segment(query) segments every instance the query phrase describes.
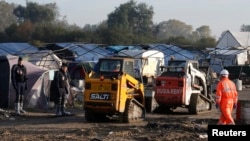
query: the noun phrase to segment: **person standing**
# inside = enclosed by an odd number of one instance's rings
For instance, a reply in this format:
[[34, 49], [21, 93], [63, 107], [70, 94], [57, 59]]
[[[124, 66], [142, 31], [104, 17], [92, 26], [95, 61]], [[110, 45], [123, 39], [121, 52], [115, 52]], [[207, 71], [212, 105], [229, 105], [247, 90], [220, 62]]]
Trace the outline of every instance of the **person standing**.
[[56, 72], [55, 76], [55, 80], [57, 92], [55, 98], [55, 99], [56, 113], [57, 116], [68, 115], [72, 114], [70, 112], [65, 112], [65, 105], [67, 94], [69, 94], [69, 85], [70, 79], [68, 71], [68, 65], [66, 63], [62, 63], [62, 65], [58, 72]]
[[238, 100], [238, 93], [236, 89], [235, 83], [228, 78], [229, 74], [228, 70], [224, 69], [220, 72], [220, 81], [217, 85], [216, 94], [216, 107], [217, 109], [220, 108], [220, 112], [221, 112], [220, 118], [217, 124], [220, 125], [235, 125], [234, 118], [233, 120], [232, 113], [233, 109], [236, 109]]
[[17, 114], [25, 113], [27, 112], [23, 109], [24, 99], [24, 94], [26, 89], [27, 91], [27, 70], [23, 63], [23, 58], [21, 57], [18, 58], [18, 63], [13, 65], [11, 71], [11, 75], [12, 83], [16, 93], [15, 104], [15, 110]]

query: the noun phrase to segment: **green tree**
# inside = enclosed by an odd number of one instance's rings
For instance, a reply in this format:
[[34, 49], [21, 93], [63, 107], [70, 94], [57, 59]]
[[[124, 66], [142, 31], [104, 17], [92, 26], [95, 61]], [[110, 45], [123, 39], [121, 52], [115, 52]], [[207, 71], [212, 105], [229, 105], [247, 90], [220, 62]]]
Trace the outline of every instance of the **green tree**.
[[119, 43], [119, 42], [124, 44], [131, 43], [135, 43], [140, 41], [140, 42], [145, 40], [141, 39], [141, 38], [145, 37], [153, 35], [152, 34], [152, 28], [153, 24], [152, 20], [153, 16], [153, 7], [148, 7], [145, 3], [141, 3], [137, 4], [135, 1], [131, 0], [129, 2], [122, 4], [113, 12], [108, 15], [107, 26], [110, 32], [110, 36], [111, 36], [109, 40], [110, 43]]
[[250, 25], [245, 25], [243, 24], [240, 29], [241, 32], [250, 32]]
[[172, 19], [173, 20], [164, 21], [160, 23], [155, 27], [155, 31], [153, 32], [157, 35], [155, 35], [158, 40], [162, 40], [167, 39], [171, 37], [176, 37], [181, 36], [187, 38], [191, 35], [193, 29], [191, 25], [188, 25], [183, 22], [182, 22], [178, 20]]
[[201, 49], [205, 49], [205, 48], [209, 47], [209, 48], [217, 46], [216, 45], [216, 39], [212, 37], [208, 37], [206, 38], [202, 38], [197, 41], [196, 46]]
[[34, 25], [31, 22], [27, 21], [28, 22], [24, 22], [18, 25], [17, 24], [13, 24], [9, 26], [9, 27], [5, 29], [5, 33], [9, 36], [8, 37], [11, 41], [20, 42], [26, 42], [31, 40], [32, 38], [32, 33], [34, 29]]
[[40, 5], [36, 3], [32, 2], [28, 2], [27, 5], [27, 7], [24, 7], [20, 5], [15, 8], [13, 12], [19, 19], [20, 21], [27, 20], [31, 21], [33, 23], [46, 22], [50, 22], [55, 20], [58, 15], [58, 9], [55, 3], [46, 4], [44, 5]]
[[3, 32], [5, 29], [6, 28], [10, 25], [17, 22], [17, 18], [16, 17], [13, 13], [13, 11], [15, 7], [15, 6], [16, 5], [7, 3], [4, 1], [0, 1], [0, 18], [1, 16], [0, 21], [0, 32]]
[[196, 29], [196, 31], [199, 35], [199, 38], [204, 38], [211, 37], [211, 31], [209, 26], [203, 25], [205, 26], [202, 26]]

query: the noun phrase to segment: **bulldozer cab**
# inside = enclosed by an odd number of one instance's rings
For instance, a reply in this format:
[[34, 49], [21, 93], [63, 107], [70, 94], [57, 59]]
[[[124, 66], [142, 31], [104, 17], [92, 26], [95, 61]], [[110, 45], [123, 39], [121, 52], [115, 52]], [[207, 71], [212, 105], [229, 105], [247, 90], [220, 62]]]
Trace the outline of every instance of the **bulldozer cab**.
[[186, 67], [186, 61], [184, 60], [178, 60], [180, 61], [174, 60], [176, 61], [169, 61], [168, 64], [168, 70], [171, 72], [184, 72], [184, 71]]
[[96, 66], [95, 67], [94, 72], [98, 74], [106, 75], [116, 75], [124, 73], [128, 74], [134, 77], [135, 76], [134, 63], [134, 59], [130, 58], [122, 58], [113, 57], [109, 58], [100, 58]]

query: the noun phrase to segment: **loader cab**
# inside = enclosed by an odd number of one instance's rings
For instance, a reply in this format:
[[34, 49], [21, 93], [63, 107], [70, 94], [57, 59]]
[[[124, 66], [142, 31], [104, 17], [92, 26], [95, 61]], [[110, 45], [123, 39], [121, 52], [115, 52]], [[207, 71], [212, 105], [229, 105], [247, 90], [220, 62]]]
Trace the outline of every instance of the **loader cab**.
[[126, 58], [119, 58], [113, 57], [111, 58], [100, 58], [97, 64], [94, 69], [95, 73], [106, 75], [118, 75], [124, 73], [126, 73], [134, 77], [135, 76], [134, 65], [134, 59]]
[[184, 72], [186, 67], [186, 61], [184, 60], [172, 60], [168, 62], [168, 71], [173, 72]]

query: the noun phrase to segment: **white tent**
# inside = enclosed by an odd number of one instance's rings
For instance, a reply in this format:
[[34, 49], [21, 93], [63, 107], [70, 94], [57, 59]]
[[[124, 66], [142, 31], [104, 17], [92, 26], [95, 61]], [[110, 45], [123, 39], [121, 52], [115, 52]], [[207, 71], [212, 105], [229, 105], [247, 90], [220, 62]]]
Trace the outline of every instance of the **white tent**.
[[174, 45], [158, 44], [150, 44], [149, 46], [150, 48], [148, 49], [153, 50], [158, 50], [164, 53], [165, 61], [164, 65], [165, 64], [166, 65], [168, 64], [168, 60], [170, 60], [171, 56], [174, 56], [176, 60], [177, 59], [183, 60], [188, 59], [197, 59], [196, 55], [191, 52], [187, 50], [185, 50]]
[[157, 50], [123, 50], [119, 52], [118, 51], [118, 56], [124, 56], [131, 57], [136, 59], [135, 62], [135, 72], [137, 77], [140, 76], [140, 72], [142, 72], [142, 75], [148, 77], [155, 77], [160, 74], [159, 67], [163, 65], [164, 65], [164, 54], [161, 52]]
[[[25, 91], [25, 102], [24, 104], [25, 108], [30, 108], [38, 110], [43, 110], [48, 108], [48, 98], [50, 94], [49, 91], [50, 87], [50, 83], [48, 71], [37, 66], [25, 60], [24, 61], [24, 65], [26, 66], [27, 70], [27, 78], [28, 76], [27, 85], [27, 91]], [[11, 69], [13, 65], [17, 63], [18, 57], [18, 56], [7, 55], [4, 55], [0, 56], [0, 66], [3, 72], [6, 72], [4, 73], [0, 73], [1, 84], [0, 87], [0, 97], [1, 95], [0, 103], [0, 107], [7, 108], [12, 108], [14, 107], [15, 99], [15, 91], [12, 85], [11, 80]]]
[[233, 49], [231, 48], [238, 49], [248, 49], [250, 46], [250, 32], [234, 32], [226, 31], [219, 40], [216, 46], [216, 49]]
[[111, 55], [111, 51], [105, 49], [102, 45], [97, 44], [93, 44], [75, 43], [56, 43], [57, 46], [61, 48], [63, 48], [58, 51], [57, 50], [53, 50], [58, 53], [59, 52], [65, 50], [70, 51], [70, 52], [75, 55], [73, 56], [75, 61], [83, 61], [88, 62], [92, 61], [97, 62], [99, 59], [100, 58], [104, 57], [109, 56]]
[[56, 55], [51, 51], [49, 50], [42, 50], [35, 53], [29, 54], [27, 56], [28, 61], [37, 66], [42, 67], [40, 68], [51, 69], [56, 69], [60, 68], [60, 67], [62, 60]]
[[213, 70], [219, 73], [224, 66], [244, 65], [249, 63], [248, 56], [248, 50], [244, 49], [245, 50], [214, 50], [214, 51], [210, 53], [210, 64]]

